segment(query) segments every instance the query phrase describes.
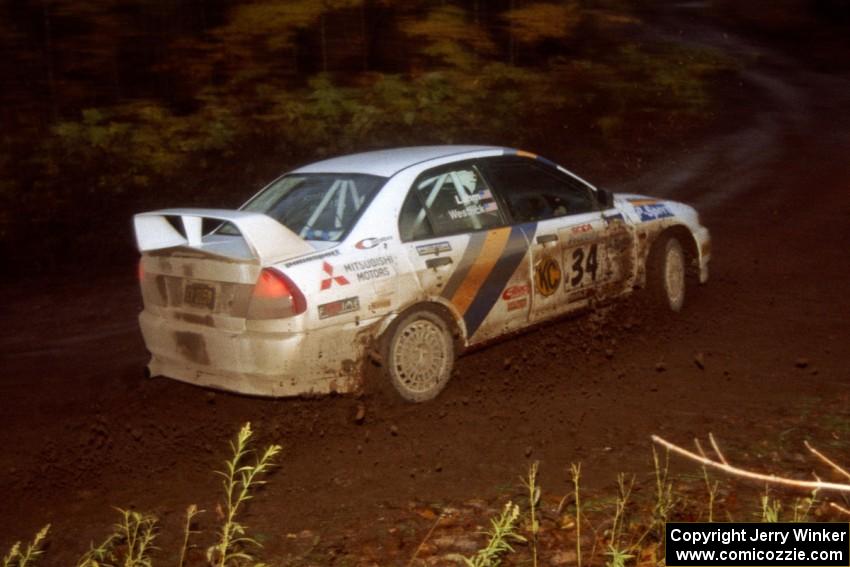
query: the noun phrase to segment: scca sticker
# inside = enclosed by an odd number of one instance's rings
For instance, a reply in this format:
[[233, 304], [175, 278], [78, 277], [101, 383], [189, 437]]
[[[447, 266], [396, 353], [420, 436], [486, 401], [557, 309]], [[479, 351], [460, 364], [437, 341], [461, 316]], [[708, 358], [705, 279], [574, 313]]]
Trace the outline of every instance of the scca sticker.
[[557, 261], [551, 258], [544, 258], [538, 266], [535, 272], [535, 282], [537, 291], [545, 297], [551, 296], [558, 288], [561, 282], [562, 275], [560, 266]]

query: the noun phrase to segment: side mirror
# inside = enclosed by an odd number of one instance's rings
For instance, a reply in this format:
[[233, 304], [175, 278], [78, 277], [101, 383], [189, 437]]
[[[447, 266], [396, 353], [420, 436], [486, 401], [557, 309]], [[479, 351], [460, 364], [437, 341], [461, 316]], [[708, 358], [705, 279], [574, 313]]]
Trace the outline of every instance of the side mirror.
[[610, 191], [603, 189], [597, 189], [597, 198], [598, 202], [602, 208], [609, 208], [613, 206], [613, 195]]

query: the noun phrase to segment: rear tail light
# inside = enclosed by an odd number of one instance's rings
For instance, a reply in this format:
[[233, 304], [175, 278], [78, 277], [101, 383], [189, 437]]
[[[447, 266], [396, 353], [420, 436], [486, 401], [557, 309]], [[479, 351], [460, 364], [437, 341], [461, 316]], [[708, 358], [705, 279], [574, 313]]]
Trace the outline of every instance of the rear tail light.
[[284, 318], [300, 314], [306, 311], [306, 300], [303, 294], [290, 278], [274, 269], [267, 268], [262, 270], [253, 291], [248, 312], [248, 319], [273, 319]]
[[143, 302], [145, 306], [156, 306], [163, 307], [167, 305], [167, 299], [164, 280], [162, 275], [157, 274], [155, 267], [151, 267], [151, 271], [145, 270], [145, 257], [141, 257], [137, 267], [137, 275], [141, 290]]

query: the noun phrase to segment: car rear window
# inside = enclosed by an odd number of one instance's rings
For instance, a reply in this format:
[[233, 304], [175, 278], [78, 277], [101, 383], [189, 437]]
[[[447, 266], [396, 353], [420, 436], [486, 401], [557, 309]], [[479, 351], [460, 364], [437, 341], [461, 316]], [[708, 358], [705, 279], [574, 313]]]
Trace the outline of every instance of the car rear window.
[[273, 218], [306, 240], [337, 241], [342, 239], [377, 192], [387, 180], [383, 177], [360, 174], [289, 174], [272, 183], [245, 205], [241, 210], [263, 213]]

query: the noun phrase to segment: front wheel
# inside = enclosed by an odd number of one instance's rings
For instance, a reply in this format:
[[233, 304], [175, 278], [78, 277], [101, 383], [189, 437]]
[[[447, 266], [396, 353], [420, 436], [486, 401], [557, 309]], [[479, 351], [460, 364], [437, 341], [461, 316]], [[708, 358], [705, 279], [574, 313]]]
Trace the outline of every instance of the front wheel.
[[654, 246], [647, 263], [647, 288], [653, 299], [660, 305], [664, 305], [674, 312], [679, 312], [684, 305], [686, 290], [686, 261], [684, 252], [681, 244], [677, 238], [670, 236], [660, 241]]
[[437, 396], [447, 383], [450, 377], [454, 363], [454, 342], [449, 326], [442, 317], [433, 311], [424, 308], [414, 310], [402, 316], [392, 327], [383, 340], [383, 357], [385, 369], [393, 386], [404, 399], [413, 402], [422, 402], [430, 400]]

